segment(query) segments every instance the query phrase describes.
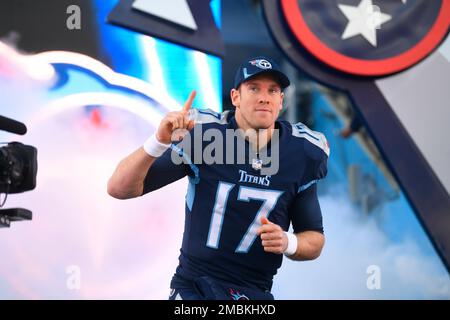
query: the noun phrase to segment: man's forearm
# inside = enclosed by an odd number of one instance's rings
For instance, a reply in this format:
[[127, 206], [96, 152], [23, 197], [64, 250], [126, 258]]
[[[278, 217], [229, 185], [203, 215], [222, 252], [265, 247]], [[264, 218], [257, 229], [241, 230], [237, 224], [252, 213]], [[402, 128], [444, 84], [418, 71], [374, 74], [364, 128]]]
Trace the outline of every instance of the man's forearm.
[[149, 169], [155, 160], [155, 158], [147, 154], [142, 147], [139, 148], [119, 163], [115, 171], [108, 182], [108, 194], [115, 198], [122, 199], [126, 199], [142, 196], [144, 180]]
[[319, 257], [323, 247], [324, 243], [324, 236], [322, 233], [314, 231], [306, 231], [304, 232], [296, 233], [297, 241], [297, 250], [295, 254], [289, 256], [290, 259], [295, 260], [303, 261], [308, 260], [313, 260]]

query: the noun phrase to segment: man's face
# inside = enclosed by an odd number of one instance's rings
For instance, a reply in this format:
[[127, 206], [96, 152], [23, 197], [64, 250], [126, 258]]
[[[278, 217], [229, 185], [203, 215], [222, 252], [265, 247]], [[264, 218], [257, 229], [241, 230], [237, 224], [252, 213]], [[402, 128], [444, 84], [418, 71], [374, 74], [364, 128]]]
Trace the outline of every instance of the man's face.
[[231, 89], [231, 99], [233, 104], [236, 108], [236, 119], [240, 127], [245, 130], [250, 129], [265, 129], [274, 128], [274, 124], [278, 116], [281, 109], [284, 95], [279, 84], [274, 76], [269, 74], [262, 74], [242, 83], [239, 90]]

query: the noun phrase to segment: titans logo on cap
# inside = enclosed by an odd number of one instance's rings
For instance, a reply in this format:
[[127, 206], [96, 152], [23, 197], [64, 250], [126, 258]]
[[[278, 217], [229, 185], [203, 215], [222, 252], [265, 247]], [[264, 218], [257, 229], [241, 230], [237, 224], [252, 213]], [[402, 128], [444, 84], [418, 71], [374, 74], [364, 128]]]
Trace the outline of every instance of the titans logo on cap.
[[270, 69], [272, 68], [272, 64], [268, 61], [264, 59], [255, 59], [257, 60], [253, 60], [249, 61], [250, 64], [262, 69]]

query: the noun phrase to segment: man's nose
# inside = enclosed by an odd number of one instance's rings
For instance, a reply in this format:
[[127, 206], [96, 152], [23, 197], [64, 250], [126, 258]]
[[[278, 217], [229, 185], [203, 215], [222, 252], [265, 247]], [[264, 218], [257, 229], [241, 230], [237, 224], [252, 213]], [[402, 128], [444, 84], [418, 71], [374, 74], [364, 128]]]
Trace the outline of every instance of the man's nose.
[[259, 103], [262, 104], [267, 104], [269, 103], [269, 99], [267, 94], [265, 93], [261, 93], [259, 97]]

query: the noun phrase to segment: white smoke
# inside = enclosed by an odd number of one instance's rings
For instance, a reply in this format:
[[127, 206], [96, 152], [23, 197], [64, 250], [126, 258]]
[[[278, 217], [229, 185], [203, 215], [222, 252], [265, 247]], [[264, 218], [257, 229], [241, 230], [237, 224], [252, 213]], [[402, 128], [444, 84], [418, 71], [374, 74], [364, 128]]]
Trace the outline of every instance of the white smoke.
[[[9, 230], [0, 230], [0, 249], [2, 256], [0, 271], [3, 285], [0, 289], [0, 298], [48, 298], [52, 299], [67, 298], [132, 298], [167, 299], [170, 280], [176, 267], [178, 251], [181, 244], [184, 214], [184, 197], [186, 184], [184, 180], [141, 198], [125, 201], [113, 199], [106, 192], [107, 181], [119, 160], [141, 145], [143, 140], [153, 129], [145, 122], [125, 111], [105, 108], [100, 109], [105, 121], [102, 125], [94, 125], [89, 118], [89, 112], [80, 109], [64, 112], [36, 126], [28, 133], [27, 143], [37, 147], [39, 164], [37, 188], [31, 192], [10, 196], [7, 206], [22, 206], [33, 210], [33, 220], [26, 222], [14, 222]], [[69, 287], [74, 275], [70, 272], [70, 266], [76, 266], [80, 272], [80, 288]]]
[[[380, 227], [376, 217], [370, 217], [358, 211], [344, 194], [323, 196], [320, 200], [321, 206], [324, 217], [324, 223], [326, 242], [321, 256], [316, 260], [305, 262], [292, 261], [285, 258], [281, 269], [274, 282], [274, 293], [277, 299], [450, 299], [450, 278], [436, 254], [429, 254], [422, 249], [416, 238], [406, 238], [398, 242], [389, 239]], [[368, 289], [367, 282], [371, 275], [367, 273], [369, 266], [375, 266], [379, 268], [380, 274], [380, 289]], [[337, 186], [332, 190], [343, 190]], [[389, 214], [402, 214], [391, 212]]]

